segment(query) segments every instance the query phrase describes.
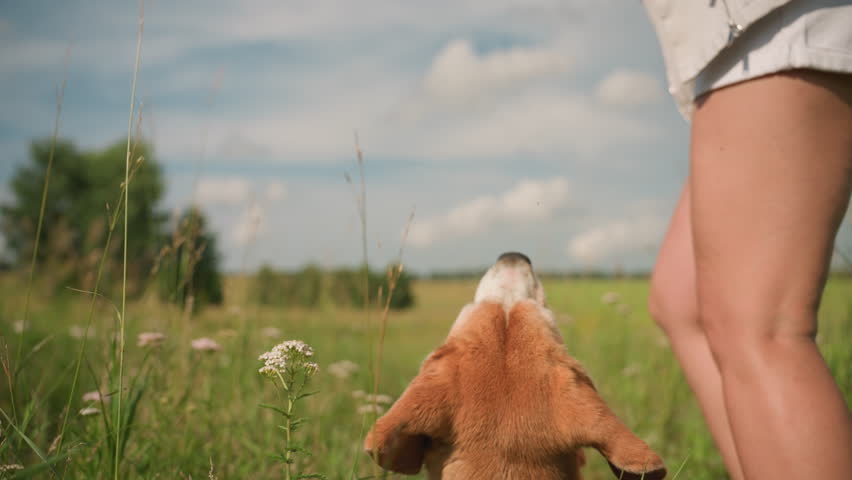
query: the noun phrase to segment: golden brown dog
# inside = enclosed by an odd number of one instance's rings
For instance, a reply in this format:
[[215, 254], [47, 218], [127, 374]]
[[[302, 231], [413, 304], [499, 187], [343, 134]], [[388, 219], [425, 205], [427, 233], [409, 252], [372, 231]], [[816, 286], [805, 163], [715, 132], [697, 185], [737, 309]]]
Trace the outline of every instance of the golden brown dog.
[[579, 480], [584, 459], [582, 447], [593, 447], [605, 456], [617, 478], [657, 480], [667, 474], [661, 458], [623, 424], [606, 405], [579, 363], [566, 353], [551, 312], [544, 306], [544, 293], [527, 257], [516, 253], [504, 254], [481, 280], [473, 302], [462, 310], [445, 342], [425, 359], [419, 373], [390, 410], [378, 420], [365, 441], [365, 449], [382, 467], [403, 474], [416, 474], [425, 462], [430, 479], [456, 480], [491, 479]]

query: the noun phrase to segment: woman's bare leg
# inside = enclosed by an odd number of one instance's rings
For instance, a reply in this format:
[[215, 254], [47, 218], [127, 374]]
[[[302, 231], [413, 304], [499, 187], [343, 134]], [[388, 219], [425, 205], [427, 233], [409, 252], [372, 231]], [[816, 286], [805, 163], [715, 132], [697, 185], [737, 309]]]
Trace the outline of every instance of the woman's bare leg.
[[848, 478], [852, 469], [852, 424], [846, 404], [814, 342], [817, 311], [838, 226], [847, 207], [852, 178], [852, 77], [799, 71], [755, 79], [710, 93], [697, 109], [693, 118], [690, 185], [698, 299], [701, 323], [721, 373], [725, 405], [743, 471], [748, 479], [819, 479]]
[[672, 348], [701, 407], [706, 421], [720, 451], [732, 479], [737, 480], [744, 479], [730, 429], [722, 393], [721, 377], [710, 350], [707, 339], [699, 323], [695, 278], [695, 262], [692, 240], [690, 212], [690, 190], [687, 182], [679, 200], [660, 250], [652, 276], [649, 309], [652, 315], [669, 338]]

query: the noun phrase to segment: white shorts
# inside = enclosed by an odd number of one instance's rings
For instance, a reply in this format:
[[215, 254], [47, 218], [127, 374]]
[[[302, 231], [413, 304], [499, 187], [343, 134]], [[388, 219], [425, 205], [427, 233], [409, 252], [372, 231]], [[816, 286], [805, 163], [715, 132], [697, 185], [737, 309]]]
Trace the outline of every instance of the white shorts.
[[706, 92], [742, 81], [785, 70], [804, 68], [833, 72], [852, 73], [852, 0], [795, 0], [769, 13], [753, 24], [729, 46], [722, 50], [695, 78], [695, 98]]

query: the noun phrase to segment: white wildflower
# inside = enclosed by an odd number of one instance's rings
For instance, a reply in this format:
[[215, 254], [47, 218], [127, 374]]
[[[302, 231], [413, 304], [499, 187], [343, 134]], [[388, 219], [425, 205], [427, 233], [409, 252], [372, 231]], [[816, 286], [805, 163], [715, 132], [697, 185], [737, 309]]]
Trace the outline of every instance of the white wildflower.
[[358, 407], [357, 412], [361, 414], [375, 413], [376, 415], [380, 415], [384, 413], [384, 407], [372, 404], [366, 404]]
[[106, 396], [102, 396], [98, 391], [91, 391], [83, 394], [82, 399], [84, 402], [92, 402], [99, 403], [103, 400], [103, 403], [110, 403], [110, 398]]
[[165, 340], [165, 335], [161, 333], [157, 332], [142, 332], [138, 336], [137, 346], [145, 348], [152, 347], [150, 348], [161, 346]]
[[16, 470], [21, 470], [25, 467], [19, 464], [6, 464], [4, 465], [0, 465], [0, 473], [10, 472]]
[[616, 292], [608, 291], [602, 295], [601, 299], [602, 303], [609, 304], [613, 304], [617, 303], [620, 299], [620, 295]]
[[363, 395], [363, 401], [371, 403], [387, 404], [391, 404], [393, 402], [393, 398], [391, 396], [383, 394], [378, 394], [374, 395], [368, 394]]
[[193, 350], [204, 352], [211, 352], [220, 351], [222, 347], [215, 341], [211, 339], [206, 337], [201, 337], [203, 338], [198, 338], [191, 341], [191, 346]]
[[362, 390], [356, 390], [351, 393], [351, 394], [354, 399], [364, 399], [367, 394]]
[[284, 375], [288, 369], [302, 369], [307, 376], [311, 376], [319, 371], [319, 367], [316, 363], [309, 360], [313, 355], [314, 351], [310, 346], [299, 340], [288, 340], [273, 347], [271, 351], [262, 354], [257, 358], [264, 362], [264, 366], [259, 369], [259, 373], [273, 378], [279, 375]]
[[261, 336], [269, 338], [277, 338], [281, 336], [281, 329], [274, 327], [264, 327], [261, 331]]
[[21, 333], [24, 329], [24, 324], [23, 320], [18, 320], [13, 323], [13, 329], [15, 333]]
[[95, 415], [99, 413], [100, 413], [100, 409], [92, 407], [87, 407], [80, 410], [79, 413], [82, 416], [86, 416]]
[[355, 363], [349, 360], [343, 360], [331, 364], [327, 367], [328, 372], [338, 378], [343, 379], [347, 378], [359, 370], [359, 366]]

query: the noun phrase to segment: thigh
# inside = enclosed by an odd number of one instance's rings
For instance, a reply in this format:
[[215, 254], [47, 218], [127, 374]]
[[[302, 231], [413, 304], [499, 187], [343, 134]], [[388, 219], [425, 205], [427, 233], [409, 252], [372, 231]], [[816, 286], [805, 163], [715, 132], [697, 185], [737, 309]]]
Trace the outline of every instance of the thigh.
[[693, 118], [691, 153], [691, 180], [692, 220], [700, 311], [709, 335], [716, 330], [765, 336], [814, 334], [815, 317], [837, 230], [848, 203], [852, 173], [852, 77], [807, 71], [795, 71], [763, 77], [712, 92], [700, 102]]

